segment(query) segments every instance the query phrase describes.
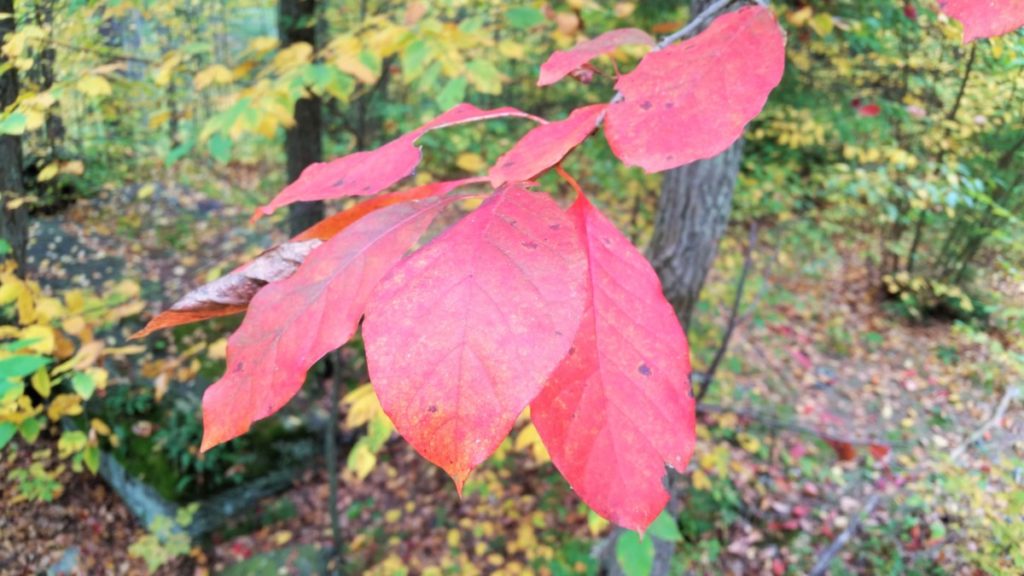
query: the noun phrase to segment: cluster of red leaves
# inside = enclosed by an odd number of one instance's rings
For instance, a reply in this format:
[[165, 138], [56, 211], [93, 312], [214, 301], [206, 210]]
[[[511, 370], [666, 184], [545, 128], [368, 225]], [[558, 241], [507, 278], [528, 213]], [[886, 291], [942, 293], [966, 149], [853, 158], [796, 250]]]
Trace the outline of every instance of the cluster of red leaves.
[[[719, 17], [707, 30], [690, 40], [650, 52], [633, 71], [620, 77], [612, 104], [578, 108], [563, 121], [549, 122], [509, 107], [484, 111], [465, 103], [379, 148], [312, 166], [257, 213], [256, 217], [295, 202], [378, 194], [412, 173], [421, 159], [416, 140], [427, 132], [456, 124], [502, 117], [528, 118], [540, 123], [496, 162], [485, 179], [445, 182], [374, 197], [336, 215], [215, 282], [196, 290], [154, 321], [145, 331], [248, 308], [247, 316], [228, 344], [227, 373], [203, 395], [204, 450], [245, 433], [253, 422], [276, 412], [298, 392], [311, 365], [352, 338], [361, 321], [370, 377], [382, 406], [400, 433], [422, 455], [448, 472], [460, 488], [471, 471], [493, 452], [527, 406], [557, 468], [592, 509], [622, 526], [643, 530], [668, 501], [662, 482], [665, 465], [684, 469], [694, 448], [694, 401], [689, 382], [689, 353], [685, 336], [653, 270], [639, 250], [580, 191], [567, 212], [545, 194], [530, 190], [530, 180], [554, 167], [602, 124], [613, 152], [626, 163], [656, 172], [717, 154], [738, 138], [783, 76], [785, 39], [770, 10], [754, 5]], [[554, 82], [623, 43], [655, 44], [641, 31], [622, 29], [554, 56], [542, 67], [541, 85]], [[407, 256], [439, 212], [464, 195], [455, 188], [486, 179], [495, 190], [479, 206], [426, 245]]]

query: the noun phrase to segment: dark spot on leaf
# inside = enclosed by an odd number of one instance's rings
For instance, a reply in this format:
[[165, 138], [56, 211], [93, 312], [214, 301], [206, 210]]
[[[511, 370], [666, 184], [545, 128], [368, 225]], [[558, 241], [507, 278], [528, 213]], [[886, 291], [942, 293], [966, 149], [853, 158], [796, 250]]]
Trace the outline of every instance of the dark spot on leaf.
[[343, 179], [339, 179], [332, 185], [335, 187], [340, 187], [344, 185], [345, 184], [345, 180]]
[[428, 408], [428, 412], [432, 413], [436, 413], [438, 410], [437, 406], [432, 404]]
[[653, 106], [651, 102], [649, 101], [645, 101], [639, 106], [644, 110], [650, 110]]
[[557, 230], [560, 228], [560, 224], [554, 223], [556, 224], [553, 224], [549, 225], [549, 229], [553, 230]]
[[638, 372], [642, 375], [648, 378], [651, 374], [651, 369], [644, 363], [643, 363], [638, 367]]
[[555, 335], [559, 336], [563, 335], [563, 332], [559, 331], [560, 330], [555, 330]]
[[531, 250], [538, 248], [538, 244], [536, 242], [530, 241], [524, 241], [520, 243], [524, 247]]
[[667, 102], [663, 105], [666, 109], [670, 109], [674, 108], [674, 103], [672, 102]]
[[363, 192], [368, 192], [371, 190], [371, 186], [370, 185], [366, 185], [361, 188], [362, 193]]
[[576, 350], [575, 346], [573, 346], [569, 349], [568, 354], [570, 356], [575, 354]]
[[503, 165], [503, 167], [510, 167], [514, 165], [515, 165], [516, 162], [513, 160], [507, 160]]

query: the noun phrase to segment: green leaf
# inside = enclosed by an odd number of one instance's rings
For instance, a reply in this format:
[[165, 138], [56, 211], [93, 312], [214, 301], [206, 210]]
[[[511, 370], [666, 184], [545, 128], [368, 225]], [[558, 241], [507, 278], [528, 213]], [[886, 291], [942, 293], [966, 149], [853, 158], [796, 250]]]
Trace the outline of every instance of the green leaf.
[[0, 120], [0, 135], [7, 135], [18, 136], [25, 132], [27, 124], [27, 118], [22, 112], [13, 112]]
[[501, 93], [502, 89], [502, 75], [492, 62], [484, 60], [475, 60], [467, 63], [468, 81], [479, 91], [486, 94], [497, 95]]
[[23, 439], [30, 444], [34, 443], [37, 439], [43, 427], [44, 418], [37, 417], [24, 420], [19, 427], [19, 431]]
[[450, 80], [437, 96], [436, 101], [442, 110], [447, 110], [464, 100], [468, 82], [465, 77], [458, 77]]
[[0, 237], [0, 258], [8, 255], [12, 252], [12, 248], [8, 241]]
[[422, 39], [416, 39], [407, 46], [403, 51], [400, 58], [402, 72], [402, 76], [406, 83], [410, 83], [422, 74], [426, 68], [427, 59], [431, 56], [431, 51], [429, 45]]
[[6, 446], [14, 436], [17, 431], [17, 427], [13, 423], [7, 422], [2, 422], [0, 425], [0, 450], [6, 447]]
[[529, 7], [515, 7], [507, 10], [505, 16], [508, 25], [513, 28], [524, 29], [533, 27], [542, 23], [546, 20], [544, 13], [535, 8]]
[[189, 138], [189, 139], [170, 150], [165, 159], [165, 165], [169, 167], [191, 152], [197, 141], [193, 138]]
[[645, 538], [641, 540], [640, 535], [632, 530], [621, 534], [616, 543], [616, 559], [626, 576], [648, 576], [652, 571], [655, 554], [654, 544], [652, 538]]
[[0, 406], [8, 404], [17, 400], [24, 392], [25, 387], [24, 382], [7, 380], [0, 380]]
[[22, 378], [33, 373], [40, 368], [50, 363], [51, 359], [43, 356], [35, 355], [18, 355], [0, 360], [0, 377], [7, 379], [11, 379]]
[[678, 542], [682, 540], [682, 536], [676, 519], [664, 509], [649, 527], [647, 533], [662, 540], [673, 542]]
[[31, 338], [29, 339], [20, 339], [13, 342], [10, 342], [0, 345], [0, 350], [7, 352], [15, 352], [31, 346], [43, 340], [40, 338]]
[[90, 399], [95, 390], [95, 383], [92, 377], [85, 373], [78, 372], [73, 375], [72, 380], [72, 388], [77, 394], [85, 400]]
[[86, 467], [89, 469], [92, 474], [96, 474], [98, 472], [100, 465], [100, 451], [98, 446], [88, 446], [83, 453], [83, 461]]
[[233, 145], [232, 141], [229, 137], [222, 133], [218, 132], [211, 137], [208, 142], [208, 150], [215, 160], [221, 164], [227, 164], [230, 159]]

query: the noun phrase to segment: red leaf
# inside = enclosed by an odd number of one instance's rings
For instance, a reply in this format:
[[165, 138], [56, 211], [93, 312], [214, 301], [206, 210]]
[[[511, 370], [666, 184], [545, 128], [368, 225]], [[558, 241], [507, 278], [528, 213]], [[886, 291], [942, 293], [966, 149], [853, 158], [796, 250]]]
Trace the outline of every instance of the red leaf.
[[454, 197], [428, 199], [384, 208], [360, 220], [312, 252], [294, 274], [285, 280], [267, 286], [254, 297], [244, 322], [228, 341], [227, 372], [219, 381], [207, 389], [203, 398], [204, 433], [201, 450], [205, 450], [245, 433], [252, 423], [276, 412], [300, 389], [308, 369], [328, 352], [344, 344], [355, 331], [371, 292], [377, 284], [427, 228], [437, 212]]
[[939, 0], [940, 7], [945, 14], [961, 22], [964, 28], [964, 44], [979, 38], [990, 38], [1008, 33], [1024, 26], [1024, 0]]
[[655, 46], [656, 42], [652, 37], [642, 30], [630, 28], [609, 31], [593, 39], [582, 42], [570, 49], [553, 53], [541, 67], [537, 86], [544, 86], [553, 84], [576, 70], [594, 58], [612, 51], [622, 45], [634, 44], [651, 46]]
[[130, 337], [141, 338], [161, 329], [244, 312], [253, 296], [268, 283], [286, 278], [294, 272], [312, 249], [375, 210], [398, 203], [446, 194], [461, 186], [486, 181], [482, 178], [469, 178], [461, 180], [434, 183], [369, 199], [323, 220], [283, 244], [267, 250], [254, 260], [239, 267], [218, 279], [192, 290], [165, 311], [156, 316], [141, 330]]
[[862, 105], [856, 107], [858, 114], [865, 117], [874, 117], [878, 116], [881, 112], [881, 107], [877, 104], [868, 104]]
[[586, 139], [596, 128], [596, 121], [607, 105], [599, 104], [579, 108], [573, 111], [567, 119], [538, 126], [525, 135], [507, 152], [498, 159], [489, 174], [492, 185], [496, 187], [508, 182], [529, 180], [556, 165], [574, 148]]
[[662, 294], [661, 283], [647, 259], [582, 195], [568, 213], [575, 223], [588, 258], [589, 270], [584, 316], [569, 356], [562, 362], [539, 397], [531, 405], [531, 416], [552, 460], [581, 498], [596, 512], [623, 527], [641, 531], [654, 520], [669, 499], [662, 483], [666, 464], [684, 471], [695, 444], [695, 405], [689, 382], [690, 367], [687, 341], [673, 309]]
[[718, 17], [706, 31], [691, 39], [647, 55], [632, 72], [620, 78], [616, 85], [624, 99], [609, 106], [605, 125], [606, 137], [614, 153], [626, 164], [643, 167], [647, 172], [657, 172], [713, 156], [724, 150], [741, 136], [745, 125], [761, 111], [771, 91], [781, 80], [785, 63], [785, 39], [771, 11], [761, 6], [752, 6]]
[[501, 117], [516, 117], [527, 118], [543, 123], [542, 119], [510, 107], [506, 107], [493, 110], [481, 110], [469, 104], [460, 104], [430, 122], [374, 150], [354, 153], [325, 163], [315, 163], [306, 168], [297, 179], [253, 215], [253, 220], [270, 214], [278, 208], [299, 201], [311, 201], [354, 196], [372, 195], [388, 188], [412, 173], [421, 160], [421, 150], [414, 144], [421, 136], [429, 131], [458, 124]]
[[475, 211], [397, 267], [382, 282], [368, 306], [363, 331], [370, 377], [382, 406], [399, 431], [419, 453], [448, 472], [460, 490], [470, 471], [488, 457], [508, 433], [518, 416], [539, 392], [548, 376], [569, 350], [582, 313], [585, 260], [572, 226], [560, 208], [548, 196], [513, 186], [499, 191]]

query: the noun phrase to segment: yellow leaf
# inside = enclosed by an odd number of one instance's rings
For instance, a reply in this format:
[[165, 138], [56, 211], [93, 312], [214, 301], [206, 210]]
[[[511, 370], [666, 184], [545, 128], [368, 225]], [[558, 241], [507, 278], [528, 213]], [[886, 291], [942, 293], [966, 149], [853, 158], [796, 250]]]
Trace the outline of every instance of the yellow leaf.
[[481, 155], [474, 153], [466, 152], [460, 154], [456, 160], [456, 165], [460, 168], [468, 172], [478, 173], [487, 168], [487, 163]]
[[97, 418], [92, 418], [90, 422], [91, 429], [95, 430], [98, 435], [103, 436], [109, 436], [112, 432], [110, 428], [106, 423], [101, 420]]
[[35, 342], [28, 347], [28, 349], [48, 356], [54, 352], [55, 344], [55, 334], [52, 327], [44, 325], [36, 324], [26, 327], [21, 331], [20, 338], [27, 340], [35, 340]]
[[587, 519], [588, 529], [592, 537], [596, 538], [606, 531], [610, 525], [610, 522], [606, 519], [602, 517], [592, 510], [589, 510]]
[[23, 108], [22, 111], [26, 118], [25, 127], [27, 131], [35, 130], [43, 126], [46, 117], [44, 113], [38, 110], [29, 108]]
[[249, 44], [249, 49], [259, 53], [268, 52], [274, 49], [278, 46], [278, 39], [270, 36], [263, 36], [252, 39]]
[[632, 15], [636, 8], [636, 4], [632, 2], [617, 2], [614, 7], [614, 13], [617, 18], [627, 18]]
[[744, 432], [737, 435], [737, 439], [742, 448], [746, 451], [752, 454], [756, 454], [761, 446], [760, 442], [756, 437]]
[[152, 130], [156, 129], [162, 126], [168, 122], [171, 117], [171, 112], [166, 110], [155, 114], [149, 118], [148, 127]]
[[498, 45], [498, 50], [501, 55], [512, 60], [519, 60], [524, 58], [526, 54], [526, 49], [522, 44], [509, 40], [502, 40]]
[[51, 162], [44, 167], [39, 173], [37, 177], [37, 182], [45, 182], [51, 180], [57, 176], [59, 172], [59, 162]]
[[543, 443], [535, 426], [531, 423], [524, 427], [517, 437], [513, 448], [518, 451], [522, 451], [528, 448], [530, 448], [535, 460], [539, 463], [545, 463], [550, 461], [550, 455]]
[[96, 75], [87, 75], [80, 79], [76, 85], [76, 88], [85, 95], [96, 97], [105, 96], [112, 94], [112, 88], [110, 84], [104, 77]]
[[819, 13], [809, 20], [809, 25], [816, 34], [823, 37], [831, 34], [834, 28], [834, 22], [832, 16], [826, 13]]
[[365, 479], [376, 465], [377, 459], [375, 454], [363, 443], [357, 443], [350, 454], [347, 463], [349, 469], [353, 471], [360, 480]]
[[214, 84], [229, 84], [233, 79], [233, 74], [228, 68], [220, 64], [215, 64], [197, 73], [193, 80], [193, 85], [196, 90], [202, 90]]
[[303, 64], [310, 62], [313, 54], [313, 46], [306, 42], [298, 42], [292, 44], [278, 52], [271, 64], [271, 67], [279, 72], [287, 72]]
[[699, 469], [694, 471], [691, 477], [693, 486], [696, 490], [709, 490], [712, 486], [711, 480], [704, 471]]
[[82, 398], [76, 394], [59, 394], [53, 400], [47, 408], [47, 415], [50, 420], [54, 422], [65, 416], [76, 416], [82, 414], [83, 410], [82, 405]]
[[221, 338], [209, 345], [207, 356], [208, 358], [217, 360], [226, 359], [227, 345], [227, 338]]
[[175, 54], [166, 59], [161, 65], [156, 74], [154, 81], [157, 86], [166, 86], [171, 82], [173, 73], [175, 69], [182, 61], [182, 56]]
[[371, 385], [368, 383], [362, 385], [345, 395], [342, 400], [342, 404], [348, 406], [348, 412], [343, 427], [348, 430], [353, 429], [366, 424], [381, 411], [381, 406]]
[[0, 306], [5, 306], [19, 299], [22, 293], [26, 292], [28, 287], [19, 279], [12, 276], [4, 277], [2, 284], [0, 282]]
[[61, 173], [77, 176], [84, 174], [85, 168], [84, 163], [80, 160], [73, 160], [62, 164], [61, 169]]
[[49, 398], [52, 387], [52, 382], [45, 368], [41, 368], [32, 375], [31, 384], [33, 388], [38, 394], [44, 398]]
[[802, 27], [808, 22], [813, 15], [813, 8], [810, 6], [805, 6], [804, 8], [788, 14], [787, 17], [788, 22], [795, 27]]

